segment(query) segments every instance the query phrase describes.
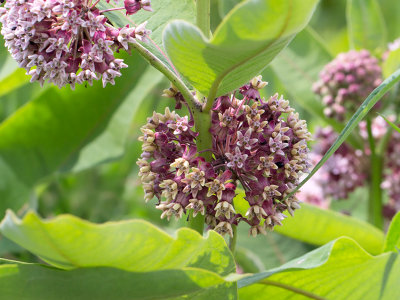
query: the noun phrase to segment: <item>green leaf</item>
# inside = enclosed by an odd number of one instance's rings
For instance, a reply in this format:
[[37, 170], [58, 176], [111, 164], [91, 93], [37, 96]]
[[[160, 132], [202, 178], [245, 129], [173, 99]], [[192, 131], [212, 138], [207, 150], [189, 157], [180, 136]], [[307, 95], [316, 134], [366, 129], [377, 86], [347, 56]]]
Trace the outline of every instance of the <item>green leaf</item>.
[[382, 51], [386, 49], [387, 45], [386, 35], [387, 35], [385, 22], [381, 10], [378, 0], [348, 0], [347, 5], [347, 20], [350, 45], [357, 50], [362, 49], [366, 49], [374, 52], [379, 49]]
[[28, 83], [30, 79], [31, 78], [27, 75], [25, 70], [21, 68], [18, 68], [11, 74], [7, 76], [3, 79], [0, 82], [0, 97]]
[[370, 255], [351, 239], [341, 238], [326, 245], [288, 263], [278, 268], [244, 277], [238, 281], [240, 299], [248, 300], [255, 299], [322, 299], [349, 300], [399, 299], [400, 293], [398, 286], [398, 281], [400, 277], [400, 261], [397, 254], [390, 252], [375, 257]]
[[394, 72], [399, 68], [400, 68], [400, 49], [398, 49], [394, 51], [390, 51], [388, 54], [388, 56], [385, 61], [384, 59], [382, 70], [383, 70], [383, 74], [385, 78], [387, 77]]
[[[325, 210], [303, 202], [300, 209], [295, 211], [294, 217], [289, 217], [282, 221], [283, 226], [275, 226], [274, 230], [278, 233], [297, 240], [314, 245], [321, 246], [339, 237], [346, 236], [352, 238], [368, 251], [373, 254], [380, 254], [385, 240], [383, 232], [368, 223], [352, 217], [348, 216], [329, 210]], [[249, 207], [248, 202], [243, 199], [244, 194], [242, 190], [234, 199], [234, 204], [235, 208], [240, 214], [244, 215]]]
[[237, 299], [237, 289], [235, 283], [227, 282], [215, 273], [195, 268], [186, 268], [179, 270], [163, 270], [148, 272], [130, 272], [122, 270], [102, 267], [77, 269], [69, 271], [65, 271], [34, 264], [9, 264], [0, 265], [0, 293], [3, 299], [26, 300], [39, 300], [44, 299], [48, 300], [69, 299], [85, 300], [90, 299], [117, 299], [121, 300], [146, 299], [162, 300], [167, 299]]
[[381, 114], [379, 114], [394, 130], [400, 133], [400, 128], [395, 124], [388, 119], [388, 118]]
[[241, 224], [238, 228], [238, 236], [235, 254], [236, 261], [245, 273], [252, 273], [262, 271], [279, 266], [314, 249], [314, 247], [291, 238], [282, 235], [275, 232], [269, 232], [266, 236], [262, 235], [255, 237], [249, 235], [249, 228], [247, 224]]
[[392, 251], [396, 251], [396, 247], [400, 249], [400, 212], [395, 215], [395, 216], [392, 220], [387, 234], [383, 250], [385, 252]]
[[244, 0], [225, 0], [221, 1], [218, 1], [218, 9], [220, 17], [223, 18], [239, 3], [243, 1]]
[[352, 117], [338, 137], [334, 143], [329, 149], [318, 163], [311, 172], [295, 189], [292, 194], [296, 193], [300, 189], [322, 166], [329, 158], [335, 152], [351, 133], [354, 129], [359, 123], [368, 113], [373, 106], [400, 80], [400, 69], [399, 69], [389, 77], [378, 87], [373, 91], [361, 105]]
[[28, 213], [21, 221], [9, 210], [6, 216], [0, 225], [0, 230], [3, 235], [41, 258], [48, 263], [61, 268], [69, 269], [79, 267], [113, 267], [128, 271], [143, 272], [189, 267], [205, 269], [223, 276], [235, 271], [235, 265], [231, 254], [223, 238], [214, 231], [210, 231], [208, 237], [204, 238], [191, 229], [183, 228], [177, 231], [175, 239], [146, 221], [138, 220], [105, 223], [101, 225], [96, 225], [69, 215], [60, 216], [48, 221], [42, 220], [33, 212]]
[[169, 24], [165, 29], [163, 39], [165, 47], [170, 58], [177, 69], [192, 85], [202, 93], [210, 98], [228, 93], [249, 81], [253, 77], [260, 73], [273, 59], [308, 22], [318, 1], [314, 0], [292, 0], [288, 1], [266, 0], [248, 0], [236, 6], [232, 12], [220, 24], [211, 40], [207, 41], [198, 28], [186, 22], [178, 21]]
[[72, 91], [68, 88], [59, 91], [54, 88], [48, 89], [41, 95], [18, 110], [8, 119], [0, 125], [0, 215], [8, 208], [19, 209], [21, 204], [27, 201], [27, 195], [33, 185], [42, 179], [56, 172], [78, 171], [123, 155], [126, 140], [129, 130], [129, 125], [133, 115], [152, 88], [162, 79], [162, 75], [149, 67], [144, 71], [148, 64], [137, 55], [126, 60], [131, 67], [123, 71], [123, 76], [117, 80], [116, 85], [105, 89], [101, 88], [101, 83], [97, 82], [92, 88], [77, 87], [76, 91]]
[[325, 210], [309, 204], [303, 203], [301, 209], [296, 210], [294, 217], [289, 217], [282, 221], [283, 225], [275, 227], [275, 231], [286, 236], [315, 245], [323, 245], [339, 237], [344, 236], [350, 237], [359, 243], [364, 249], [372, 254], [377, 254], [381, 253], [384, 241], [384, 233], [370, 224], [361, 220], [329, 210]]

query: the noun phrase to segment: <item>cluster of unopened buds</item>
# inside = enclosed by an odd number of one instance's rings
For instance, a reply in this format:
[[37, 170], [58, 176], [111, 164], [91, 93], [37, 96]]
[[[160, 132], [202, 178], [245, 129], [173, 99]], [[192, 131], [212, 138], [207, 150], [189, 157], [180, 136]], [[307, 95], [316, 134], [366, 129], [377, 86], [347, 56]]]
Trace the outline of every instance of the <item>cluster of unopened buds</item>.
[[[259, 76], [233, 94], [217, 98], [212, 109], [212, 123], [210, 131], [212, 138], [212, 148], [199, 152], [196, 145], [197, 134], [194, 130], [194, 122], [186, 116], [182, 117], [166, 108], [165, 114], [154, 113], [142, 129], [143, 135], [140, 139], [143, 151], [138, 163], [147, 201], [156, 196], [159, 202], [157, 208], [163, 210], [162, 217], [173, 217], [180, 218], [189, 211], [193, 211], [193, 215], [201, 214], [205, 216], [207, 225], [221, 234], [228, 234], [232, 236], [232, 225], [236, 225], [241, 221], [245, 221], [251, 226], [250, 233], [256, 235], [273, 229], [275, 225], [280, 225], [285, 216], [282, 212], [287, 211], [291, 214], [299, 207], [298, 200], [290, 194], [298, 184], [301, 176], [309, 170], [309, 165], [307, 141], [311, 138], [305, 121], [300, 119], [286, 100], [276, 94], [267, 100], [261, 99], [259, 90], [267, 84]], [[244, 216], [236, 212], [233, 202], [239, 183], [245, 192], [245, 200], [250, 205]], [[164, 93], [169, 96], [180, 99], [178, 92], [172, 88]]]
[[378, 60], [372, 56], [367, 50], [358, 51], [352, 50], [348, 52], [339, 54], [333, 61], [326, 65], [320, 73], [320, 78], [313, 86], [313, 91], [321, 97], [325, 107], [324, 112], [326, 116], [335, 118], [341, 121], [345, 120], [349, 113], [353, 114], [365, 98], [377, 87], [382, 83], [382, 71]]
[[[14, 59], [18, 62], [19, 66], [26, 69], [27, 73], [32, 76], [31, 81], [39, 81], [42, 85], [46, 80], [60, 87], [70, 84], [73, 89], [76, 84], [88, 83], [92, 84], [93, 80], [102, 80], [104, 87], [109, 83], [114, 84], [114, 78], [121, 76], [121, 69], [127, 67], [123, 60], [115, 57], [114, 53], [121, 49], [129, 50], [129, 44], [136, 40], [145, 41], [150, 32], [145, 28], [146, 22], [134, 27], [115, 28], [104, 14], [108, 11], [122, 10], [128, 15], [133, 14], [142, 9], [151, 11], [150, 0], [124, 0], [124, 6], [101, 10], [97, 7], [100, 0], [7, 0], [4, 7], [0, 7], [0, 21], [2, 25], [1, 33], [4, 37], [6, 46]], [[105, 0], [108, 4], [111, 0]]]

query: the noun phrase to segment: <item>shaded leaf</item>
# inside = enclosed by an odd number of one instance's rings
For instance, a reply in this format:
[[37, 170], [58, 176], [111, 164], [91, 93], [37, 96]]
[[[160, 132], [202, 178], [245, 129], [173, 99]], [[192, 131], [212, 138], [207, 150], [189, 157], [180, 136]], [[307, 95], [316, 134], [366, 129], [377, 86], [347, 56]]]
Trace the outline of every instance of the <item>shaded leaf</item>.
[[93, 88], [77, 87], [76, 92], [66, 88], [60, 91], [53, 88], [48, 89], [38, 97], [18, 110], [9, 118], [0, 125], [0, 214], [7, 208], [19, 209], [21, 204], [27, 201], [27, 194], [32, 186], [42, 179], [56, 172], [78, 171], [120, 156], [123, 154], [130, 123], [134, 112], [138, 109], [148, 93], [162, 78], [161, 74], [149, 67], [139, 56], [135, 55], [126, 60], [130, 66], [117, 81], [116, 86], [109, 87], [102, 89], [98, 81]]
[[71, 299], [124, 299], [189, 299], [211, 299], [215, 296], [219, 299], [237, 299], [237, 293], [235, 283], [227, 282], [215, 273], [195, 268], [186, 268], [179, 270], [164, 270], [148, 272], [130, 272], [118, 269], [101, 267], [77, 269], [68, 271], [32, 264], [9, 264], [0, 265], [0, 293], [4, 299], [14, 299], [35, 300], [44, 299], [48, 300]]
[[357, 50], [366, 49], [374, 52], [379, 48], [381, 50], [385, 50], [387, 45], [386, 34], [387, 36], [386, 27], [378, 0], [347, 0], [347, 20], [350, 45]]
[[269, 0], [248, 0], [236, 6], [232, 12], [220, 24], [211, 40], [207, 41], [198, 28], [186, 22], [178, 21], [169, 24], [164, 31], [163, 41], [168, 54], [178, 71], [197, 89], [202, 93], [211, 97], [218, 96], [228, 93], [249, 81], [253, 77], [261, 72], [272, 60], [308, 22], [316, 6], [317, 0], [302, 1], [298, 0], [283, 1]]

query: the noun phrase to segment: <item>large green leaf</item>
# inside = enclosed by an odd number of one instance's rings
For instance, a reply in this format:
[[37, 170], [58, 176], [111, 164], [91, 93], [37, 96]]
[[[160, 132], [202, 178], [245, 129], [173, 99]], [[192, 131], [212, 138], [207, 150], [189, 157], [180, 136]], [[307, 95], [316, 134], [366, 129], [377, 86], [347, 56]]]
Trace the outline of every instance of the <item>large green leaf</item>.
[[190, 299], [206, 299], [214, 296], [218, 299], [236, 299], [237, 290], [235, 282], [229, 282], [222, 278], [235, 271], [235, 264], [231, 253], [222, 237], [214, 231], [210, 231], [207, 237], [203, 237], [193, 230], [186, 228], [176, 231], [176, 237], [172, 237], [146, 221], [138, 220], [94, 224], [69, 215], [60, 216], [48, 221], [42, 220], [34, 213], [30, 212], [21, 221], [10, 210], [0, 225], [0, 232], [11, 240], [35, 254], [48, 263], [61, 269], [38, 265], [9, 262], [0, 267], [0, 294], [7, 299], [116, 299]]
[[249, 0], [237, 5], [234, 9], [223, 21], [217, 29], [213, 38], [208, 42], [197, 27], [182, 21], [175, 21], [167, 26], [164, 33], [163, 41], [168, 54], [178, 71], [196, 88], [202, 93], [211, 97], [225, 94], [239, 87], [261, 72], [273, 59], [308, 22], [318, 1], [314, 0], [290, 0], [286, 1], [274, 0]]
[[214, 231], [210, 231], [208, 237], [204, 238], [194, 231], [186, 228], [180, 229], [173, 238], [149, 223], [141, 220], [136, 220], [121, 222], [112, 222], [101, 225], [96, 225], [68, 215], [61, 216], [49, 221], [42, 220], [34, 213], [28, 213], [21, 221], [9, 210], [6, 216], [0, 225], [0, 231], [6, 237], [40, 257], [45, 261], [60, 268], [93, 267], [98, 266], [113, 267], [129, 271], [142, 272], [189, 267], [206, 269], [224, 276], [235, 271], [235, 265], [231, 254], [223, 238]]
[[374, 51], [378, 49], [385, 50], [387, 46], [386, 27], [379, 3], [377, 0], [348, 0], [347, 9], [347, 20], [349, 32], [349, 40], [352, 47], [358, 50], [363, 49]]
[[39, 265], [8, 263], [0, 266], [0, 292], [2, 299], [25, 300], [49, 300], [72, 299], [76, 300], [99, 299], [140, 300], [149, 299], [156, 300], [193, 299], [197, 300], [210, 299], [237, 299], [237, 289], [235, 283], [227, 282], [215, 273], [195, 268], [185, 268], [178, 270], [164, 270], [148, 272], [130, 272], [122, 270], [102, 267], [77, 269], [70, 271], [64, 271]]
[[247, 276], [238, 281], [240, 299], [256, 299], [335, 299], [356, 300], [399, 299], [400, 295], [398, 285], [400, 277], [400, 261], [397, 254], [392, 252], [382, 254], [378, 256], [371, 256], [352, 240], [347, 238], [341, 238], [326, 245], [288, 263], [278, 268], [264, 272]]
[[46, 177], [57, 171], [77, 171], [120, 156], [123, 152], [132, 116], [148, 93], [163, 78], [158, 72], [149, 67], [137, 54], [127, 59], [130, 68], [123, 71], [123, 76], [117, 80], [116, 85], [102, 90], [100, 82], [89, 88], [77, 87], [76, 91], [72, 91], [68, 88], [59, 91], [54, 88], [48, 89], [41, 95], [18, 110], [9, 118], [0, 125], [0, 215], [7, 208], [13, 208], [17, 209], [27, 200], [26, 196], [29, 189], [41, 179]]

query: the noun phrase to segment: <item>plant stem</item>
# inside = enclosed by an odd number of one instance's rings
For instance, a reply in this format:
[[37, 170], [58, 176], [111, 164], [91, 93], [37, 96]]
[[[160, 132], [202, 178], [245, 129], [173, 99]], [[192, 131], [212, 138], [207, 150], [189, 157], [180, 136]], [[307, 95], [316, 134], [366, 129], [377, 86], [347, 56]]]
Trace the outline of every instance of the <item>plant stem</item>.
[[197, 13], [197, 25], [201, 31], [202, 31], [206, 38], [210, 38], [210, 0], [198, 0], [196, 1]]
[[237, 227], [236, 225], [232, 225], [233, 235], [233, 237], [230, 237], [229, 242], [229, 247], [233, 255], [235, 253], [237, 238]]
[[368, 116], [367, 120], [368, 140], [371, 153], [371, 159], [370, 157], [371, 166], [370, 179], [369, 177], [370, 183], [369, 206], [369, 222], [377, 227], [381, 229], [383, 228], [382, 203], [382, 194], [381, 185], [383, 172], [382, 163], [382, 156], [378, 153], [375, 145], [375, 141], [372, 133], [371, 122], [371, 118]]
[[[212, 140], [210, 131], [211, 121], [211, 116], [209, 112], [202, 112], [201, 106], [194, 110], [193, 109], [193, 114], [195, 122], [195, 129], [199, 134], [196, 139], [196, 143], [198, 151], [203, 151], [200, 156], [204, 157], [207, 161], [210, 161], [212, 157], [210, 151], [204, 151], [212, 149]], [[196, 0], [197, 14], [197, 25], [206, 37], [209, 38], [210, 36], [210, 0]], [[204, 225], [204, 216], [198, 214], [195, 218], [191, 213], [191, 217], [189, 220], [189, 227], [197, 231], [201, 234], [203, 233]]]

